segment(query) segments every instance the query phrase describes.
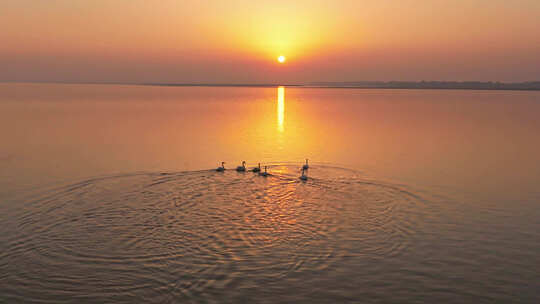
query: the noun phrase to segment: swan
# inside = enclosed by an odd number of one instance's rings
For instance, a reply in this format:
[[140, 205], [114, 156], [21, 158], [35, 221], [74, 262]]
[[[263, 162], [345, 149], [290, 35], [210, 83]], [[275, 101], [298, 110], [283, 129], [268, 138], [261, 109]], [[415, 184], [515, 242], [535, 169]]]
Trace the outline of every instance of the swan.
[[261, 171], [261, 167], [259, 162], [258, 165], [258, 167], [255, 167], [250, 170], [253, 172], [259, 172]]
[[245, 163], [247, 162], [243, 161], [241, 166], [238, 166], [236, 169], [236, 171], [241, 172], [245, 172], [246, 170]]
[[225, 171], [225, 167], [224, 166], [225, 162], [222, 162], [220, 167], [219, 167], [215, 170], [219, 172], [223, 172]]
[[308, 160], [309, 159], [306, 159], [306, 163], [304, 164], [302, 168], [305, 170], [309, 169]]
[[301, 180], [306, 181], [308, 178], [306, 174], [305, 176], [305, 173], [306, 169], [304, 168], [302, 168], [302, 175], [300, 177]]
[[271, 174], [267, 173], [267, 166], [264, 166], [264, 172], [260, 172], [259, 175], [265, 177], [269, 176]]

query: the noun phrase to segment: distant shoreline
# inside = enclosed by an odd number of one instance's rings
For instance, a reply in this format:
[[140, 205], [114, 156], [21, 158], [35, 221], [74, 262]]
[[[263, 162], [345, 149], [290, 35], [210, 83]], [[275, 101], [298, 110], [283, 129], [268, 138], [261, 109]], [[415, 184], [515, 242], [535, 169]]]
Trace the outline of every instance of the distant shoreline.
[[254, 87], [270, 88], [282, 86], [285, 87], [310, 88], [358, 89], [394, 89], [417, 90], [483, 90], [506, 91], [540, 91], [540, 81], [524, 82], [455, 82], [433, 81], [410, 82], [394, 81], [385, 82], [379, 81], [349, 82], [313, 82], [302, 84], [256, 83], [252, 84], [246, 83], [233, 84], [225, 83], [132, 83], [110, 82], [8, 82], [0, 82], [0, 84], [15, 83], [40, 83], [63, 84], [81, 84], [104, 85], [125, 85], [148, 86], [179, 87]]
[[143, 83], [137, 85], [156, 86], [160, 86], [183, 87], [277, 87], [281, 86], [288, 87], [303, 87], [307, 85], [301, 84], [237, 84], [215, 83]]
[[280, 86], [289, 87], [314, 88], [336, 88], [359, 89], [407, 89], [430, 90], [506, 90], [529, 91], [540, 91], [540, 82], [519, 82], [513, 83], [491, 82], [438, 82], [440, 81], [404, 82], [392, 81], [390, 82], [313, 82], [305, 84], [231, 84], [177, 83], [144, 83], [143, 85], [157, 86], [200, 87], [276, 87]]
[[421, 89], [425, 90], [432, 89], [459, 90], [518, 90], [535, 91], [540, 90], [540, 81], [534, 82], [516, 82], [512, 83], [494, 82], [462, 82], [428, 81], [412, 82], [392, 81], [388, 82], [370, 81], [363, 82], [313, 82], [309, 84], [318, 87], [349, 88], [382, 89]]

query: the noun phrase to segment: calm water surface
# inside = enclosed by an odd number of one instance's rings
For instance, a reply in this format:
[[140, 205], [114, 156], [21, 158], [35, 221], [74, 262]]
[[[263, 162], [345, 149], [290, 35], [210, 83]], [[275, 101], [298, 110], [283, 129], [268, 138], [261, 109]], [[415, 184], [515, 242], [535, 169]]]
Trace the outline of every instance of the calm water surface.
[[[536, 303], [540, 301], [540, 140], [540, 92], [375, 90], [295, 88], [152, 87], [146, 86], [22, 84], [0, 84], [0, 302], [102, 303], [165, 302], [326, 302], [486, 303], [499, 302]], [[250, 172], [213, 171], [224, 160], [227, 168], [234, 168], [244, 159], [250, 168], [260, 162], [272, 173], [267, 179]], [[301, 182], [299, 169], [305, 158], [310, 158], [309, 181]]]

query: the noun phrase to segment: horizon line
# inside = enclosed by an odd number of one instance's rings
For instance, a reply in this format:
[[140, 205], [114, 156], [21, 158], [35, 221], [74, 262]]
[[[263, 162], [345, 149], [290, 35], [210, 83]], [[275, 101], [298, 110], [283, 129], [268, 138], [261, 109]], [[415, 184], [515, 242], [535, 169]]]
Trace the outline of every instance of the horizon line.
[[439, 81], [435, 80], [407, 81], [397, 81], [317, 81], [302, 83], [239, 83], [185, 82], [119, 82], [73, 81], [0, 81], [3, 84], [11, 83], [30, 84], [69, 84], [74, 85], [78, 84], [83, 85], [123, 85], [146, 86], [179, 87], [264, 87], [262, 88], [277, 87], [320, 88], [369, 89], [398, 89], [433, 90], [437, 89], [444, 90], [503, 90], [526, 91], [540, 91], [540, 80], [530, 81], [511, 82], [489, 81]]

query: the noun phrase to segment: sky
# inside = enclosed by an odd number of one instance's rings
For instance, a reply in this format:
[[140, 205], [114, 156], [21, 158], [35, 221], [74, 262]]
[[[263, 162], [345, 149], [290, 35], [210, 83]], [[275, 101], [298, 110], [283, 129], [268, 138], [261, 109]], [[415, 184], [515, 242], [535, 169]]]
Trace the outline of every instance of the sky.
[[[1, 0], [0, 6], [0, 81], [122, 82], [137, 83], [159, 82], [182, 83], [302, 83], [314, 81], [341, 81], [388, 80], [407, 81], [431, 80], [482, 81], [527, 81], [540, 80], [540, 0], [336, 0], [332, 1], [204, 0]], [[286, 56], [285, 64], [277, 62], [277, 56]]]

